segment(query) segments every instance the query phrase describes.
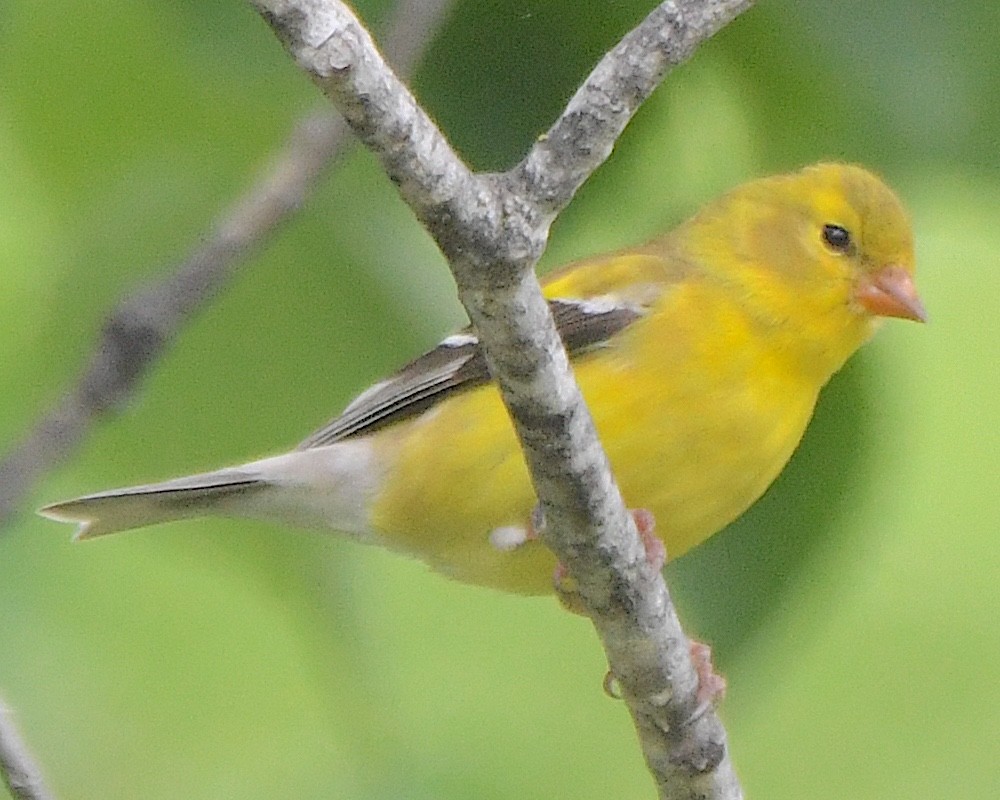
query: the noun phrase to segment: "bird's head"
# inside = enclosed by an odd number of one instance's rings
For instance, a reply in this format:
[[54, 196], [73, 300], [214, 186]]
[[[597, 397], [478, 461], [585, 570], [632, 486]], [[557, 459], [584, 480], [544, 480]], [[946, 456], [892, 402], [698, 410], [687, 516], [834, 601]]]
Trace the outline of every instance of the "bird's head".
[[[817, 164], [790, 177], [788, 191], [790, 205], [798, 204], [800, 196], [806, 199], [798, 212], [807, 232], [801, 245], [807, 250], [805, 263], [814, 262], [814, 271], [818, 280], [844, 284], [848, 290], [845, 296], [850, 308], [862, 316], [895, 317], [924, 322], [927, 315], [914, 285], [914, 259], [913, 238], [908, 215], [895, 194], [878, 178], [863, 168], [841, 164]], [[796, 191], [795, 182], [802, 187]]]
[[709, 264], [713, 276], [730, 283], [764, 324], [801, 342], [805, 349], [822, 352], [834, 370], [873, 333], [880, 318], [895, 317], [924, 322], [927, 315], [915, 288], [913, 238], [908, 216], [899, 199], [879, 178], [859, 166], [825, 162], [788, 174], [754, 181], [732, 190], [686, 224], [696, 260]]

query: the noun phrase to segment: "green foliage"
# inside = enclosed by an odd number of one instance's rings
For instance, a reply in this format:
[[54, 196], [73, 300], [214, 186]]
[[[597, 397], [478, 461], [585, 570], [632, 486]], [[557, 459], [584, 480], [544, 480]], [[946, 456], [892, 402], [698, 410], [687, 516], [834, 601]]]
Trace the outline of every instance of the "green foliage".
[[[773, 1], [754, 10], [698, 52], [644, 107], [611, 158], [558, 223], [546, 264], [638, 240], [692, 211], [702, 199], [749, 177], [823, 158], [856, 159], [883, 173], [913, 208], [928, 327], [893, 322], [829, 388], [814, 425], [788, 471], [747, 518], [668, 570], [686, 621], [715, 647], [731, 688], [723, 712], [749, 796], [770, 798], [995, 798], [1000, 664], [997, 471], [999, 237], [997, 11], [992, 5]], [[65, 798], [642, 797], [652, 792], [623, 709], [599, 691], [605, 665], [589, 627], [545, 599], [527, 600], [448, 583], [407, 560], [335, 539], [233, 522], [192, 522], [81, 546], [27, 511], [0, 540], [0, 686], [57, 791]], [[77, 374], [108, 309], [123, 292], [182, 258], [282, 139], [299, 113], [321, 100], [245, 3], [14, 1], [0, 29], [0, 442], [13, 442]], [[76, 457], [39, 487], [35, 502], [248, 458], [288, 447], [339, 409], [353, 395], [462, 321], [441, 259], [368, 155], [354, 151], [295, 220], [181, 336], [124, 413], [97, 426]], [[415, 81], [416, 91], [460, 150], [480, 169], [512, 164], [549, 123], [597, 58], [653, 5], [633, 0], [482, 0], [458, 4]], [[363, 6], [369, 19], [385, 19], [389, 2]]]

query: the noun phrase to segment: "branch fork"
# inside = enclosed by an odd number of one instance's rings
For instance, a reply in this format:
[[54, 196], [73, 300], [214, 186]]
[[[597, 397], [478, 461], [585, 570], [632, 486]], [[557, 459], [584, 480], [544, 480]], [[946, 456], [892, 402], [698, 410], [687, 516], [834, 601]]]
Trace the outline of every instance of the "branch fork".
[[727, 751], [724, 728], [711, 707], [699, 702], [699, 681], [689, 648], [659, 571], [649, 564], [636, 527], [619, 493], [532, 268], [546, 245], [550, 225], [587, 177], [606, 159], [631, 116], [671, 68], [689, 57], [697, 45], [751, 5], [750, 0], [678, 0], [661, 3], [600, 62], [548, 132], [539, 139], [523, 161], [505, 174], [472, 174], [406, 87], [385, 64], [367, 31], [345, 4], [336, 0], [252, 0], [295, 61], [326, 94], [361, 141], [380, 159], [384, 170], [448, 259], [462, 301], [483, 345], [487, 360], [517, 430], [546, 522], [543, 538], [575, 579], [585, 611], [592, 620], [608, 655], [610, 670], [629, 709], [661, 798], [673, 800], [743, 797]]
[[[669, 0], [661, 3], [599, 63], [552, 126], [517, 166], [502, 174], [473, 174], [384, 60], [355, 14], [339, 0], [251, 0], [300, 68], [322, 89], [360, 140], [380, 159], [385, 171], [449, 261], [461, 299], [478, 334], [521, 441], [546, 522], [543, 539], [571, 573], [608, 656], [611, 680], [631, 713], [661, 800], [739, 800], [743, 796], [728, 753], [724, 729], [710, 704], [699, 703], [697, 671], [661, 575], [649, 563], [635, 525], [620, 496], [532, 269], [546, 246], [549, 227], [590, 174], [606, 159], [627, 122], [671, 68], [688, 58], [697, 46], [753, 4], [751, 0]], [[307, 117], [274, 163], [218, 223], [204, 244], [165, 279], [135, 292], [113, 311], [89, 367], [57, 406], [0, 463], [0, 521], [7, 519], [41, 474], [65, 458], [97, 418], [123, 405], [165, 346], [190, 318], [221, 290], [239, 266], [303, 200], [340, 147], [340, 126], [329, 113]], [[400, 0], [388, 46], [403, 67], [412, 63], [446, 5], [446, 0]], [[0, 777], [36, 774], [28, 755], [0, 759]], [[44, 797], [28, 788], [17, 797]]]

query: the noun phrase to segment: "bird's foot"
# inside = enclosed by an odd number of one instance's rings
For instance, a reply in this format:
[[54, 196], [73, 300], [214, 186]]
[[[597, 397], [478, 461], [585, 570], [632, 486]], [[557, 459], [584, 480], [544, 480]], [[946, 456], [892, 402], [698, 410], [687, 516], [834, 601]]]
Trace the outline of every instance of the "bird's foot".
[[[696, 694], [697, 704], [695, 710], [688, 718], [684, 724], [689, 725], [699, 719], [708, 710], [717, 706], [724, 697], [727, 687], [726, 680], [714, 670], [710, 645], [692, 639], [689, 643], [689, 651], [698, 680], [698, 688]], [[622, 687], [614, 673], [609, 670], [603, 679], [603, 688], [606, 694], [613, 699], [621, 699], [623, 695]]]
[[711, 647], [707, 644], [699, 641], [690, 640], [690, 654], [698, 680], [698, 689], [696, 695], [698, 706], [688, 722], [692, 722], [700, 717], [710, 708], [717, 706], [724, 697], [727, 686], [726, 679], [714, 670]]
[[[666, 549], [661, 539], [655, 535], [655, 517], [648, 509], [633, 509], [631, 513], [645, 550], [647, 562], [658, 572], [666, 562]], [[560, 603], [569, 611], [582, 615], [586, 613], [575, 581], [564, 564], [559, 561], [553, 573], [553, 586]]]

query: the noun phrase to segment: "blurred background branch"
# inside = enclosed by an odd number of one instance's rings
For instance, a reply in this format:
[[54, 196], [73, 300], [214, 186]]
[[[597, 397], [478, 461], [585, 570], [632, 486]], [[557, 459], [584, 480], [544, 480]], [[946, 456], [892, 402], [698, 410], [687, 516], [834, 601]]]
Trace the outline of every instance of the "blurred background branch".
[[[231, 207], [222, 212], [200, 245], [185, 260], [143, 286], [134, 289], [110, 311], [88, 366], [55, 406], [43, 414], [21, 441], [13, 445], [0, 462], [0, 530], [8, 524], [38, 480], [70, 455], [96, 420], [119, 409], [130, 400], [138, 385], [168, 345], [200, 309], [204, 308], [272, 237], [282, 223], [301, 206], [344, 145], [345, 128], [338, 114], [325, 110], [311, 112], [298, 122], [283, 146]], [[410, 73], [446, 13], [450, 0], [401, 0], [386, 33], [384, 46], [387, 57], [403, 75]]]
[[[0, 463], [0, 532], [5, 528], [40, 478], [68, 457], [98, 419], [124, 406], [165, 348], [199, 310], [203, 309], [302, 204], [345, 145], [346, 129], [338, 114], [327, 110], [310, 111], [297, 123], [284, 145], [272, 157], [270, 162], [231, 207], [223, 211], [202, 242], [184, 261], [122, 299], [110, 312], [89, 365], [60, 401], [37, 421], [27, 435], [7, 452]], [[385, 37], [385, 54], [404, 75], [411, 71], [445, 15], [450, 0], [400, 0]], [[17, 800], [45, 800], [49, 796], [32, 757], [14, 726], [11, 712], [0, 702], [0, 776]]]
[[39, 768], [23, 740], [14, 722], [13, 713], [7, 706], [4, 700], [0, 697], [0, 778], [8, 788], [14, 800], [54, 800], [54, 796], [46, 787]]

